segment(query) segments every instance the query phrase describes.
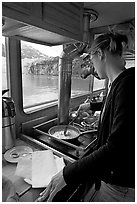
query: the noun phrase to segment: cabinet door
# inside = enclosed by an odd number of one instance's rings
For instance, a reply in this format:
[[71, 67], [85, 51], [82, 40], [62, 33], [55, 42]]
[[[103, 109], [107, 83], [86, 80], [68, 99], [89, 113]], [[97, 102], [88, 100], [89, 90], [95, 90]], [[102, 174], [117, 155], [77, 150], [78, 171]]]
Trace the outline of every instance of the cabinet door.
[[5, 6], [15, 10], [18, 11], [22, 12], [20, 13], [29, 14], [30, 15], [32, 3], [30, 2], [13, 2], [11, 3], [7, 2], [3, 2], [3, 6], [4, 4]]
[[25, 23], [30, 23], [30, 20], [34, 18], [37, 19], [41, 19], [42, 15], [41, 17], [42, 8], [41, 10], [42, 6], [41, 8], [42, 3], [38, 2], [37, 3], [33, 2], [13, 2], [11, 3], [7, 2], [3, 2], [2, 5], [3, 5], [2, 9], [3, 13], [3, 17], [4, 16], [17, 20], [18, 20]]
[[[39, 36], [46, 36], [45, 31], [47, 31], [52, 32], [59, 43], [61, 42], [72, 41], [72, 39], [80, 41], [82, 41], [83, 21], [83, 3], [78, 2], [35, 2], [16, 2], [8, 3], [10, 2], [6, 2], [2, 3], [2, 16], [14, 20], [18, 23], [21, 23], [26, 27], [21, 30], [19, 28], [17, 31], [17, 35], [24, 36], [31, 39], [31, 38], [34, 39], [38, 40]], [[37, 35], [36, 33], [35, 31], [41, 32]], [[15, 35], [16, 29], [13, 34]]]
[[61, 31], [66, 31], [74, 35], [81, 35], [83, 23], [82, 24], [83, 16], [83, 3], [78, 2], [53, 2], [43, 2], [43, 13], [42, 17], [44, 22], [55, 26], [61, 29], [63, 30]]

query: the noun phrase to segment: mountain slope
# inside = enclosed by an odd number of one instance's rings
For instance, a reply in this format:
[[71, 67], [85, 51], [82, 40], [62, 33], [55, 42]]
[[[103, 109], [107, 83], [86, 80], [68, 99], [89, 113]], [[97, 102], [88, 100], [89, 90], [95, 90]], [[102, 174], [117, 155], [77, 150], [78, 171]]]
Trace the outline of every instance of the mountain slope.
[[[22, 44], [21, 52], [22, 58], [22, 59], [26, 58], [30, 59], [37, 58], [35, 59], [40, 58], [48, 59], [52, 58], [42, 53], [38, 50], [34, 48], [31, 46], [24, 44]], [[5, 57], [5, 48], [3, 43], [2, 46], [2, 56]]]
[[[29, 45], [23, 44], [22, 42], [22, 47], [21, 52], [23, 68], [23, 73], [29, 74], [33, 74], [40, 75], [38, 74], [58, 75], [58, 69], [59, 57], [50, 57], [42, 53], [38, 50]], [[74, 59], [72, 65], [72, 70], [73, 76], [79, 76], [81, 71], [80, 64], [81, 66], [81, 61], [76, 59]], [[2, 44], [2, 56], [5, 57], [5, 51], [4, 44]]]

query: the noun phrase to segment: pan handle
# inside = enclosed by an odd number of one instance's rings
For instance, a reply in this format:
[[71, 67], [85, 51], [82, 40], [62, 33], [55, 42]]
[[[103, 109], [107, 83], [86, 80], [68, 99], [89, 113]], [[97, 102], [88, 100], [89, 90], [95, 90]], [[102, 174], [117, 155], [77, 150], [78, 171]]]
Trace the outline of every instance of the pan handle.
[[81, 132], [80, 131], [80, 135], [79, 136], [84, 134], [91, 133], [96, 133], [97, 131], [97, 129], [92, 129], [94, 130], [89, 130]]

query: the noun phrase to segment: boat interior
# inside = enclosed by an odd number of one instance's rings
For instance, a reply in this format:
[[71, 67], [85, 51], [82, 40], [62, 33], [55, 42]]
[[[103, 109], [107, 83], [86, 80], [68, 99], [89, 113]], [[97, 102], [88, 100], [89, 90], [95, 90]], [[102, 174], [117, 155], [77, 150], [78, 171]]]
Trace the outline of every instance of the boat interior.
[[[135, 66], [135, 2], [89, 2], [2, 2], [2, 35], [5, 39], [6, 61], [6, 72], [7, 86], [2, 89], [8, 90], [4, 96], [12, 98], [15, 107], [14, 124], [15, 131], [14, 142], [20, 140], [39, 149], [46, 150], [52, 150], [55, 155], [64, 159], [66, 163], [72, 162], [83, 157], [93, 151], [96, 145], [97, 137], [97, 126], [93, 125], [92, 127], [86, 126], [78, 117], [72, 125], [79, 130], [78, 134], [80, 135], [79, 140], [69, 141], [53, 137], [50, 131], [54, 126], [67, 125], [73, 119], [71, 114], [78, 110], [79, 105], [88, 100], [100, 100], [101, 94], [106, 95], [108, 90], [108, 80], [103, 81], [100, 88], [94, 89], [95, 81], [99, 81], [94, 73], [86, 77], [82, 80], [87, 81], [88, 91], [73, 94], [72, 85], [73, 62], [79, 61], [79, 72], [87, 61], [85, 58], [89, 55], [88, 52], [92, 44], [94, 38], [99, 35], [110, 32], [125, 34], [128, 39], [128, 46], [124, 49], [123, 57], [127, 66]], [[22, 41], [44, 46], [53, 47], [62, 46], [62, 52], [58, 56], [59, 60], [58, 65], [58, 82], [57, 97], [48, 101], [44, 100], [39, 102], [40, 94], [31, 98], [31, 92], [29, 96], [32, 103], [25, 105], [25, 101], [23, 85], [22, 68]], [[69, 197], [68, 201], [75, 200], [77, 196], [77, 191]], [[26, 87], [31, 90], [29, 82]], [[25, 194], [21, 191], [20, 198]], [[94, 115], [97, 119], [100, 113]], [[43, 94], [45, 91], [45, 98], [47, 91], [43, 89]], [[2, 154], [5, 154], [6, 149]], [[31, 78], [37, 77], [35, 75]]]

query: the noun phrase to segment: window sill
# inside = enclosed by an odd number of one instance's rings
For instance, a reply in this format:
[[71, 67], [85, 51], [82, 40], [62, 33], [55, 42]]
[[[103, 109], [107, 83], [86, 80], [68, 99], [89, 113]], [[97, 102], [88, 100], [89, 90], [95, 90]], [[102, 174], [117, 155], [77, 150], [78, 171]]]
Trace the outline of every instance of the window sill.
[[47, 108], [57, 105], [57, 101], [52, 102], [47, 104], [40, 104], [36, 106], [30, 107], [28, 107], [24, 108], [24, 112], [27, 114], [30, 114], [44, 109]]

